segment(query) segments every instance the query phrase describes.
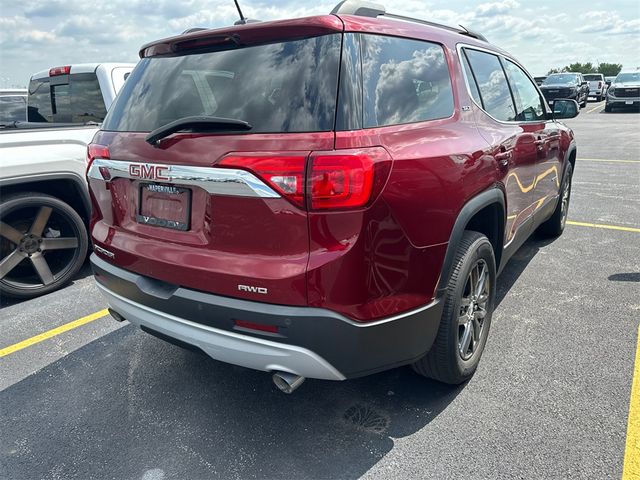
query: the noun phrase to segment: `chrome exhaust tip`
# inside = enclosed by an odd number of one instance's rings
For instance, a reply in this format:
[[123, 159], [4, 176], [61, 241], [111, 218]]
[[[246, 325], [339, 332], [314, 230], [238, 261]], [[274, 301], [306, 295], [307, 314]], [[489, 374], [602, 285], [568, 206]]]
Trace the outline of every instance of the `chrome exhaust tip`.
[[114, 319], [115, 320], [119, 322], [123, 322], [126, 320], [125, 317], [124, 317], [117, 312], [110, 308], [108, 308], [108, 311], [109, 313]]
[[294, 391], [305, 381], [305, 377], [286, 372], [275, 372], [272, 377], [274, 383], [279, 390], [287, 394], [290, 394]]

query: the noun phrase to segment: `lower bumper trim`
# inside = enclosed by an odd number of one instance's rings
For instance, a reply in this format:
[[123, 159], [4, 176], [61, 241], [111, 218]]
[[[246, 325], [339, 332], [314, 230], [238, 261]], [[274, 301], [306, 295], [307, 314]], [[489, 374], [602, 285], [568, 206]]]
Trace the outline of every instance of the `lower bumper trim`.
[[197, 347], [213, 358], [225, 362], [253, 369], [272, 372], [283, 371], [305, 377], [329, 380], [344, 380], [346, 377], [320, 356], [309, 350], [301, 347], [267, 340], [218, 329], [186, 320], [133, 302], [111, 291], [98, 283], [97, 285], [104, 295], [113, 309], [132, 323], [140, 327], [144, 327], [187, 344]]

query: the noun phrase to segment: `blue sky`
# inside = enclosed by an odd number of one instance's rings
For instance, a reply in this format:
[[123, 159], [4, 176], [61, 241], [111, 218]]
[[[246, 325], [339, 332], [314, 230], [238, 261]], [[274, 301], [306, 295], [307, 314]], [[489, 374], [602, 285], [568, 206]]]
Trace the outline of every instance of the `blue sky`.
[[[77, 63], [115, 61], [136, 62], [139, 47], [148, 41], [172, 35], [194, 26], [216, 27], [231, 24], [237, 17], [233, 1], [199, 0], [49, 0], [35, 1], [0, 0], [0, 87], [25, 86], [32, 73], [54, 66]], [[544, 74], [552, 67], [562, 66], [575, 61], [607, 62], [620, 63], [627, 67], [640, 66], [640, 2], [636, 0], [593, 1], [577, 0], [538, 0], [534, 2], [521, 0], [471, 1], [456, 0], [418, 1], [386, 2], [387, 10], [454, 25], [460, 24], [483, 33], [493, 43], [509, 51], [535, 75]], [[266, 20], [328, 13], [337, 1], [282, 0], [267, 2], [239, 0], [246, 16]]]

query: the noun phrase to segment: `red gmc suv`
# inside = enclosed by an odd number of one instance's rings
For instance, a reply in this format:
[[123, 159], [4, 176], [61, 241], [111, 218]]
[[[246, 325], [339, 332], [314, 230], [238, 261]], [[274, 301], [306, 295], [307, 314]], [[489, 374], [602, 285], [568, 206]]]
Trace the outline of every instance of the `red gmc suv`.
[[291, 393], [306, 377], [339, 381], [411, 363], [418, 373], [448, 383], [462, 383], [474, 373], [487, 339], [496, 291], [496, 276], [512, 254], [538, 226], [552, 236], [563, 233], [577, 148], [570, 129], [555, 120], [577, 115], [575, 100], [557, 100], [552, 113], [531, 76], [516, 60], [475, 33], [388, 14], [382, 7], [343, 1], [328, 15], [192, 32], [144, 45], [135, 68], [88, 149], [88, 175], [93, 211], [90, 228], [95, 249], [91, 259], [97, 282], [117, 320], [127, 319], [149, 333], [179, 345], [196, 348], [221, 361], [270, 372], [279, 388]]

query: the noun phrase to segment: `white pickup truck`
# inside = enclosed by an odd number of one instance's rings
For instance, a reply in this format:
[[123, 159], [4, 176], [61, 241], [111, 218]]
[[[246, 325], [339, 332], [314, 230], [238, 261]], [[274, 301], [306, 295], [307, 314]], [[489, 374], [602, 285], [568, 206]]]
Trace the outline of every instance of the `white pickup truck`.
[[130, 64], [81, 64], [54, 68], [34, 74], [30, 79], [27, 101], [27, 122], [11, 122], [0, 125], [0, 294], [16, 297], [27, 298], [51, 292], [71, 280], [83, 263], [88, 249], [87, 225], [90, 213], [90, 203], [85, 178], [87, 147], [134, 65]]

